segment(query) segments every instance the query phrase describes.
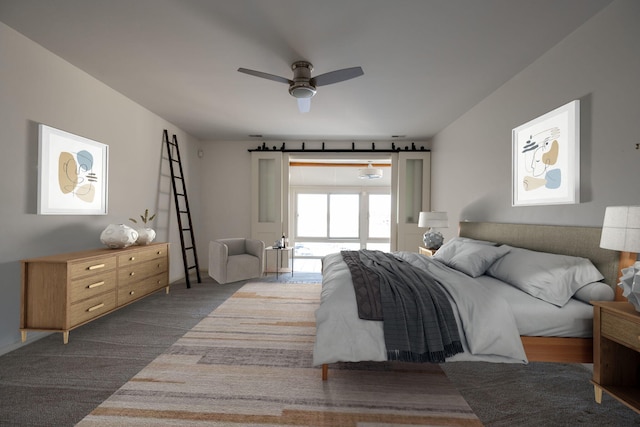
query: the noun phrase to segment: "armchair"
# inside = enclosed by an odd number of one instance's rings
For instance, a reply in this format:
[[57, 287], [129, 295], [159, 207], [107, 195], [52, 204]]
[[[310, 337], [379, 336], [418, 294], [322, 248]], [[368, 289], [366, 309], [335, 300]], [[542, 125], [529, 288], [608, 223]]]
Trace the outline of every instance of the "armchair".
[[264, 257], [265, 243], [259, 240], [244, 238], [227, 238], [210, 241], [209, 250], [209, 276], [221, 284], [245, 280], [262, 276], [264, 271]]

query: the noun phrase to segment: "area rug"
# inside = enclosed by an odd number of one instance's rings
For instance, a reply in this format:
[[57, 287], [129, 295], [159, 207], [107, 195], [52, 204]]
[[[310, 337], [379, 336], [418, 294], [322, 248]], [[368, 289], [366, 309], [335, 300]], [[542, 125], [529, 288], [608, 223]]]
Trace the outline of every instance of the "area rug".
[[318, 284], [322, 282], [322, 274], [318, 272], [296, 272], [292, 273], [282, 273], [277, 275], [274, 273], [269, 273], [259, 278], [251, 280], [253, 282], [280, 283], [295, 284]]
[[437, 364], [411, 365], [401, 364], [341, 365], [330, 370], [328, 382], [321, 381], [321, 370], [312, 366], [312, 354], [315, 332], [315, 311], [319, 303], [320, 284], [291, 284], [249, 282], [146, 367], [80, 422], [77, 426], [240, 426], [273, 426], [384, 427], [413, 425], [434, 426], [479, 426], [483, 425]]

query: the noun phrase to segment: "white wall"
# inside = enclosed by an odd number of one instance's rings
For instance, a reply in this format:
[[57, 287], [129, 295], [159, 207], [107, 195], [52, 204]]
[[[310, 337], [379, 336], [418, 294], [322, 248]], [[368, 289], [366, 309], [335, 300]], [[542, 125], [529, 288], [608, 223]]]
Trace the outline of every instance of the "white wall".
[[[174, 211], [170, 211], [168, 166], [163, 157], [162, 131], [167, 128], [171, 134], [177, 134], [186, 166], [190, 194], [199, 192], [198, 180], [199, 164], [196, 154], [199, 144], [197, 140], [6, 26], [0, 22], [0, 135], [2, 151], [0, 158], [1, 225], [0, 234], [0, 354], [20, 345], [19, 321], [20, 305], [20, 260], [45, 255], [101, 247], [100, 232], [110, 223], [130, 223], [127, 218], [141, 214], [146, 207], [158, 212], [158, 218], [153, 225], [158, 233], [157, 240], [172, 242], [170, 275], [171, 281], [184, 277]], [[42, 123], [107, 144], [110, 150], [109, 179], [109, 212], [107, 216], [37, 215], [38, 140], [37, 123]], [[191, 203], [199, 222], [199, 202], [197, 198]], [[43, 336], [38, 333], [29, 333], [29, 337]]]
[[[634, 147], [640, 140], [637, 124], [640, 114], [640, 2], [633, 0], [617, 0], [507, 83], [437, 135], [432, 142], [432, 209], [449, 211], [450, 224], [465, 220], [550, 224], [600, 226], [606, 205], [640, 205], [640, 151]], [[511, 130], [574, 99], [581, 100], [581, 203], [576, 205], [511, 207]], [[446, 238], [455, 235], [456, 228], [451, 226], [446, 232]]]
[[256, 148], [258, 143], [254, 141], [240, 141], [224, 142], [220, 141], [206, 144], [203, 149], [204, 153], [202, 171], [200, 176], [201, 196], [202, 229], [199, 235], [198, 245], [204, 250], [199, 256], [201, 260], [205, 260], [205, 269], [208, 249], [209, 240], [231, 237], [251, 237], [251, 154], [247, 150]]

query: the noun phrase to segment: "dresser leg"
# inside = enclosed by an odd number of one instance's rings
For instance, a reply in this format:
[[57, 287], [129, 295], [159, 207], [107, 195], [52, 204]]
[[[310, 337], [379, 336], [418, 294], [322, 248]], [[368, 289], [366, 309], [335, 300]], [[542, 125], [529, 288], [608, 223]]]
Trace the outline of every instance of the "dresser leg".
[[594, 385], [594, 391], [595, 399], [596, 403], [601, 404], [602, 400], [602, 392], [603, 392], [602, 388], [596, 385]]
[[21, 332], [21, 341], [24, 342], [26, 341], [27, 337], [27, 332], [28, 331], [24, 330], [19, 331]]
[[69, 331], [64, 331], [62, 332], [63, 336], [63, 344], [68, 344], [69, 338]]
[[171, 287], [167, 286], [165, 288], [165, 293], [168, 294], [169, 294], [169, 290], [170, 288]]

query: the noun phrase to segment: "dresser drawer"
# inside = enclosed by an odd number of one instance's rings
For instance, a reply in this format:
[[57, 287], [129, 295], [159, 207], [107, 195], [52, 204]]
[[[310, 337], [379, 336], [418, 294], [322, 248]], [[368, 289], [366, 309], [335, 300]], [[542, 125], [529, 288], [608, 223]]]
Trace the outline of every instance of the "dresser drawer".
[[152, 292], [168, 286], [168, 279], [167, 274], [163, 273], [141, 280], [124, 285], [120, 284], [117, 291], [118, 305], [122, 305], [128, 303]]
[[602, 310], [601, 313], [601, 334], [606, 337], [623, 344], [637, 351], [640, 351], [640, 324], [629, 320], [610, 312]]
[[71, 304], [84, 299], [93, 297], [106, 292], [115, 290], [116, 284], [116, 270], [108, 270], [89, 276], [78, 279], [72, 281], [69, 292]]
[[118, 264], [121, 268], [155, 259], [166, 258], [168, 253], [166, 245], [155, 245], [152, 247], [138, 250], [133, 253], [118, 255]]
[[73, 327], [116, 308], [116, 293], [113, 291], [73, 304], [70, 307], [69, 319], [70, 327]]
[[116, 259], [112, 256], [104, 256], [106, 257], [96, 258], [85, 261], [72, 262], [70, 265], [70, 279], [72, 280], [76, 278], [99, 273], [103, 271], [112, 270], [116, 268]]
[[125, 286], [130, 283], [137, 282], [147, 277], [156, 275], [168, 271], [168, 263], [166, 258], [152, 260], [141, 263], [119, 268], [118, 273], [119, 287]]

